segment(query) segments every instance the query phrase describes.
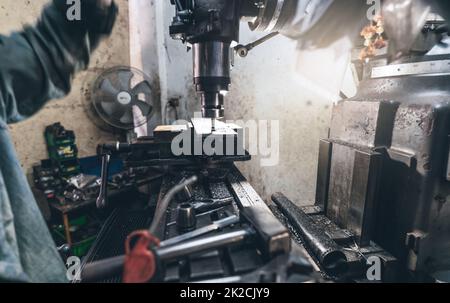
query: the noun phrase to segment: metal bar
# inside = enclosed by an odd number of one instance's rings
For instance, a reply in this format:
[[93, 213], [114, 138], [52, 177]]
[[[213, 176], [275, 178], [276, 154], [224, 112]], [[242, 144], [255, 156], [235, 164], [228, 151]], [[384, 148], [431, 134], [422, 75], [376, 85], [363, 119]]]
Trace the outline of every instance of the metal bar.
[[180, 243], [206, 234], [212, 232], [239, 222], [239, 216], [234, 215], [224, 219], [212, 222], [212, 224], [198, 229], [167, 240], [161, 242], [159, 247], [165, 247]]
[[270, 256], [272, 256], [282, 252], [285, 253], [289, 252], [291, 248], [291, 242], [289, 233], [285, 226], [275, 217], [267, 205], [243, 176], [236, 168], [227, 176], [232, 189], [232, 193], [240, 209], [243, 216], [257, 231], [263, 245], [261, 246], [263, 250], [262, 252]]
[[161, 261], [170, 260], [189, 255], [194, 253], [198, 253], [203, 251], [217, 249], [227, 245], [238, 243], [242, 242], [255, 234], [254, 230], [249, 228], [241, 230], [227, 233], [202, 239], [191, 241], [174, 246], [164, 247], [155, 250], [156, 254]]
[[434, 61], [427, 61], [423, 62], [409, 63], [390, 65], [378, 67], [374, 67], [372, 70], [371, 78], [378, 78], [391, 77], [419, 75], [434, 74], [450, 74], [450, 60], [436, 60]]
[[272, 196], [273, 202], [279, 207], [281, 211], [289, 220], [292, 225], [297, 228], [310, 248], [311, 248], [315, 255], [319, 260], [323, 268], [330, 274], [338, 274], [343, 273], [346, 269], [347, 258], [340, 248], [330, 237], [326, 235], [324, 231], [318, 228], [307, 215], [281, 193], [277, 193]]
[[280, 33], [278, 32], [273, 32], [269, 34], [268, 34], [257, 40], [253, 42], [246, 45], [245, 44], [245, 48], [250, 51], [251, 50], [257, 46], [258, 46], [272, 38], [278, 35]]
[[352, 233], [356, 235], [358, 245], [363, 246], [369, 245], [371, 239], [374, 219], [375, 197], [378, 181], [379, 173], [382, 161], [380, 154], [372, 152], [366, 152], [355, 150], [355, 156], [353, 170], [352, 183], [350, 196], [347, 227]]

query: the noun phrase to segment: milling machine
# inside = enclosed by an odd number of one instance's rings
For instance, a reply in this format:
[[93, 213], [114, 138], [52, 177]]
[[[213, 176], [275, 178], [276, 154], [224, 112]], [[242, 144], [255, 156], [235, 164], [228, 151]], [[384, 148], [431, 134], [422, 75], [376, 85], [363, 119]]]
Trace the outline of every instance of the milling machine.
[[[450, 53], [448, 45], [448, 4], [443, 1], [384, 1], [382, 14], [385, 19], [387, 46], [373, 53], [373, 58], [361, 61], [355, 56], [353, 63], [360, 82], [357, 95], [341, 101], [333, 108], [329, 137], [320, 142], [316, 202], [315, 206], [299, 207], [301, 196], [293, 203], [281, 193], [274, 194], [269, 209], [250, 185], [234, 166], [232, 162], [249, 160], [249, 156], [239, 148], [243, 132], [238, 126], [225, 124], [215, 121], [224, 117], [225, 95], [231, 83], [230, 70], [234, 50], [242, 57], [254, 46], [246, 47], [238, 44], [240, 20], [246, 20], [253, 30], [265, 30], [272, 33], [268, 38], [279, 32], [292, 37], [321, 40], [316, 45], [326, 46], [340, 34], [353, 32], [343, 30], [350, 13], [353, 17], [352, 25], [360, 24], [355, 37], [363, 26], [368, 6], [360, 1], [349, 1], [344, 9], [339, 1], [251, 0], [171, 0], [176, 12], [170, 28], [171, 36], [184, 42], [192, 49], [194, 85], [201, 99], [203, 119], [195, 120], [185, 126], [166, 126], [156, 129], [154, 138], [141, 138], [136, 142], [102, 146], [105, 168], [110, 153], [126, 154], [128, 165], [165, 167], [166, 171], [156, 203], [156, 214], [166, 212], [164, 223], [152, 229], [152, 234], [166, 241], [181, 241], [186, 246], [172, 246], [172, 258], [164, 266], [163, 281], [193, 281], [204, 280], [224, 282], [247, 281], [309, 281], [308, 262], [326, 278], [336, 281], [368, 281], [367, 268], [378, 263], [381, 271], [380, 281], [423, 281], [440, 280], [437, 276], [450, 268], [449, 144], [450, 126], [450, 91], [447, 85], [450, 73]], [[231, 216], [242, 217], [237, 225], [252, 228], [257, 240], [252, 242], [240, 241], [253, 232], [229, 235], [227, 243], [205, 237], [212, 252], [200, 255], [191, 247], [195, 244], [204, 247], [204, 242], [183, 242], [178, 237], [208, 226]], [[193, 153], [175, 155], [171, 149], [172, 140], [182, 133], [188, 133], [190, 138], [204, 140], [211, 134], [222, 140], [213, 153]], [[191, 212], [192, 208], [215, 204], [228, 199], [227, 205], [218, 203], [220, 210], [199, 225]], [[154, 255], [164, 262], [168, 251], [155, 244], [152, 249]], [[103, 266], [121, 268], [126, 257], [120, 256]], [[209, 239], [228, 244], [238, 242], [244, 246], [211, 246]], [[300, 279], [289, 280], [291, 268], [299, 268]], [[185, 183], [193, 174], [201, 181], [195, 186]], [[227, 142], [234, 142], [232, 154], [223, 152]], [[290, 232], [293, 243], [287, 245], [286, 230]], [[258, 259], [249, 268], [244, 267], [245, 262]], [[85, 276], [89, 276], [91, 264], [86, 264]], [[296, 257], [297, 262], [292, 262], [292, 251]], [[178, 196], [169, 189], [177, 188]], [[102, 195], [100, 206], [106, 204]], [[286, 227], [280, 226], [274, 216]]]

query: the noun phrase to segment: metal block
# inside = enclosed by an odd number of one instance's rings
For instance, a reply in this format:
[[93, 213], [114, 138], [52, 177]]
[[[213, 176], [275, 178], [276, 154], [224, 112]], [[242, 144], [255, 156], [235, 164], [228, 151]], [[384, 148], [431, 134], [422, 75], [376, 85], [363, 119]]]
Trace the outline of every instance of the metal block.
[[347, 227], [351, 232], [355, 234], [358, 245], [365, 245], [370, 243], [371, 237], [373, 234], [373, 228], [375, 212], [375, 201], [378, 184], [379, 175], [381, 170], [382, 158], [381, 154], [372, 152], [364, 152], [356, 150], [355, 152], [355, 156], [352, 181], [352, 186], [350, 196], [350, 200]]
[[327, 217], [331, 219], [335, 223], [342, 228], [346, 228], [352, 182], [355, 153], [353, 148], [339, 144], [333, 144], [332, 159], [330, 169], [330, 179], [328, 199], [327, 207], [326, 211]]
[[355, 147], [334, 143], [333, 147], [332, 160], [330, 174], [329, 199], [327, 210], [327, 216], [341, 228], [347, 229], [355, 235], [357, 242], [361, 245], [367, 244], [370, 239], [373, 222], [375, 197], [378, 177], [382, 161], [382, 155], [376, 152], [369, 150], [356, 149]]
[[161, 125], [156, 127], [154, 131], [154, 135], [156, 142], [171, 142], [174, 137], [180, 134], [184, 131], [187, 131], [188, 129], [191, 125]]

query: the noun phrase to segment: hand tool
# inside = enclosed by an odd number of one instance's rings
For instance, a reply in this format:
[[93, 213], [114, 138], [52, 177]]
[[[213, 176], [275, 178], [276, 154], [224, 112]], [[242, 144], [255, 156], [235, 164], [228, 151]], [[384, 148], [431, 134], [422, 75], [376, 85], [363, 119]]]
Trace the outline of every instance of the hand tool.
[[233, 215], [226, 218], [219, 220], [215, 221], [211, 224], [207, 226], [200, 228], [188, 233], [175, 237], [169, 239], [161, 242], [159, 247], [163, 247], [170, 246], [201, 236], [214, 231], [222, 229], [231, 225], [239, 223], [239, 216]]

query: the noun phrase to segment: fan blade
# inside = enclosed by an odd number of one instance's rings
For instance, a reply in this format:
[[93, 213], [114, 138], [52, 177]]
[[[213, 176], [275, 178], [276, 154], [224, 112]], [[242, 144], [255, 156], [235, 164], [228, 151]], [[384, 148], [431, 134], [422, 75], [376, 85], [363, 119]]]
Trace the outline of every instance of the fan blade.
[[134, 102], [134, 106], [135, 105], [139, 108], [141, 112], [143, 117], [145, 117], [149, 116], [153, 109], [153, 107], [149, 104], [141, 100], [137, 100]]
[[113, 116], [114, 114], [117, 110], [118, 106], [114, 103], [112, 102], [102, 101], [101, 103], [101, 107], [104, 112], [105, 113], [109, 116]]
[[137, 95], [141, 93], [148, 95], [151, 95], [152, 93], [151, 87], [148, 81], [144, 80], [135, 86], [132, 90], [132, 95]]
[[115, 107], [113, 112], [110, 117], [115, 120], [118, 121], [123, 117], [126, 112], [127, 108], [123, 106], [119, 105]]
[[125, 111], [121, 118], [120, 117], [120, 122], [124, 124], [131, 124], [131, 126], [134, 122], [134, 117], [132, 112], [131, 107], [128, 107]]
[[120, 86], [123, 91], [129, 91], [131, 88], [131, 79], [133, 78], [134, 74], [130, 71], [120, 71], [117, 75], [117, 76]]
[[111, 79], [104, 79], [101, 84], [100, 87], [100, 88], [103, 92], [108, 94], [112, 96], [118, 95], [117, 94], [121, 91], [115, 87], [113, 85], [110, 80]]

